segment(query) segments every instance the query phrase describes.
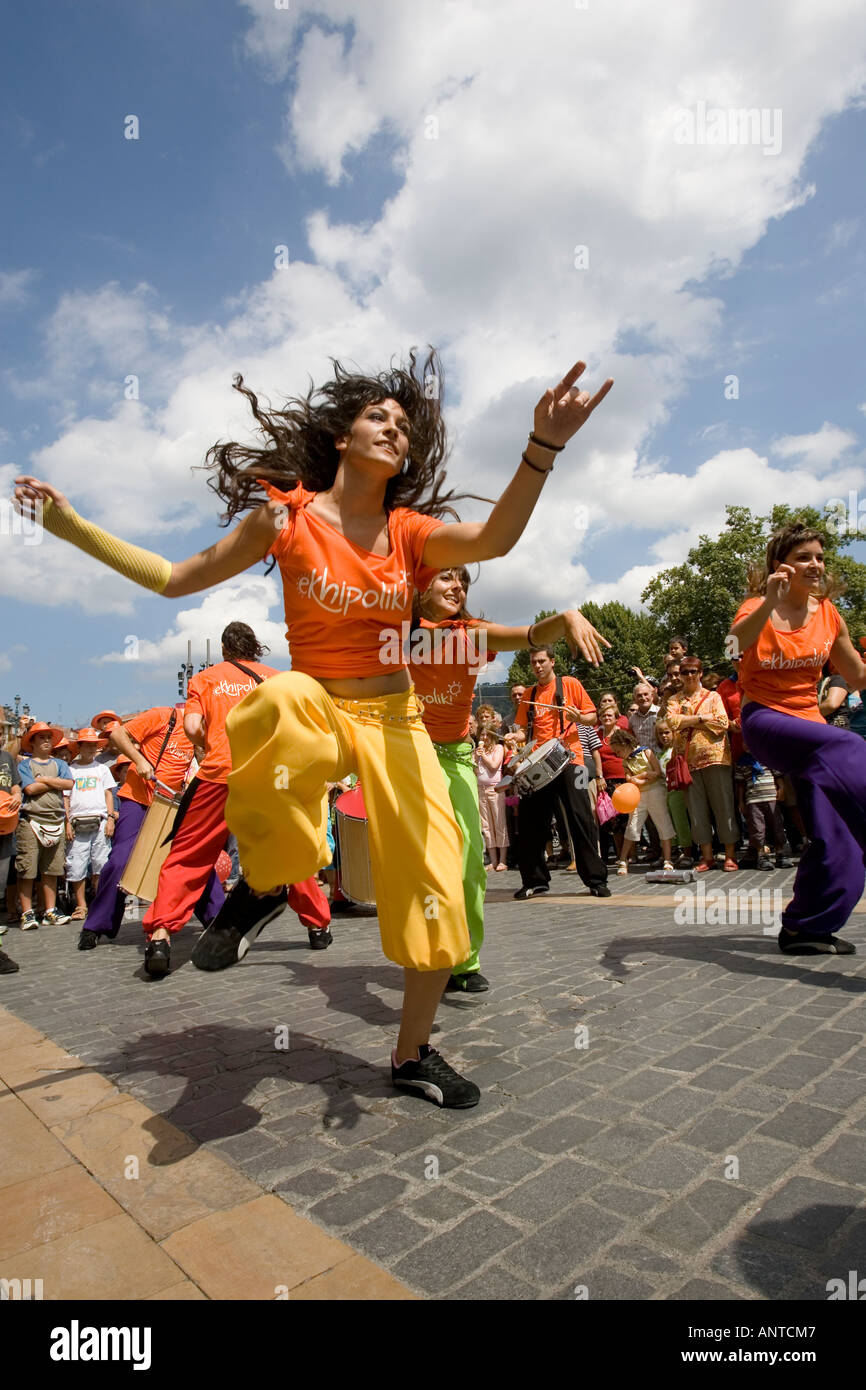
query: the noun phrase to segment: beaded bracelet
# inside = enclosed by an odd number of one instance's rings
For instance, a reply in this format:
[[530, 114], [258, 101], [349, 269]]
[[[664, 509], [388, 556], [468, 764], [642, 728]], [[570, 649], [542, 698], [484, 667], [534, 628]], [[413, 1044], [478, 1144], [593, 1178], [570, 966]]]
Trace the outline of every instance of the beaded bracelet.
[[541, 448], [557, 453], [563, 451], [565, 445], [556, 446], [548, 444], [537, 438], [534, 432], [530, 432], [529, 437], [530, 442]]
[[534, 471], [541, 474], [545, 475], [553, 471], [553, 465], [549, 468], [542, 468], [532, 463], [531, 463], [525, 452], [522, 455], [522, 461]]

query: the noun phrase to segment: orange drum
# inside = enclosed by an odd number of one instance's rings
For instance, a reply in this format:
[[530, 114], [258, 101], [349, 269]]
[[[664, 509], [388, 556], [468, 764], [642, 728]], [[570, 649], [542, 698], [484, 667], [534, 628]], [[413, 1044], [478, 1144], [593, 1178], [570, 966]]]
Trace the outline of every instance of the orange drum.
[[171, 831], [180, 799], [171, 799], [157, 792], [146, 814], [119, 883], [120, 890], [148, 902], [155, 901], [160, 870], [172, 846], [163, 842]]
[[342, 794], [335, 802], [336, 837], [339, 854], [341, 888], [347, 897], [358, 903], [375, 905], [375, 895], [369, 851], [368, 832], [368, 822], [364, 800], [360, 785]]

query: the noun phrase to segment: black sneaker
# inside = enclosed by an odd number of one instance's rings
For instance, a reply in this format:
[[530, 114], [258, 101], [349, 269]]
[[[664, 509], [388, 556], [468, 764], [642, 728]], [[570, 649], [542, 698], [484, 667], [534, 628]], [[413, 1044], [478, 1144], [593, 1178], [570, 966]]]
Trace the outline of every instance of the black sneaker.
[[81, 951], [86, 951], [95, 949], [98, 944], [99, 934], [91, 930], [85, 928], [80, 932], [77, 944], [77, 949]]
[[778, 938], [778, 944], [783, 953], [815, 955], [825, 954], [836, 955], [848, 955], [857, 953], [854, 944], [828, 934], [793, 933], [781, 928]]
[[199, 938], [191, 954], [192, 963], [200, 970], [214, 971], [226, 968], [240, 961], [248, 951], [249, 947], [267, 924], [280, 914], [289, 899], [285, 886], [276, 893], [259, 897], [253, 894], [245, 880], [241, 878], [227, 898], [215, 919]]
[[321, 929], [316, 929], [308, 928], [309, 943], [312, 950], [325, 950], [332, 942], [332, 936], [329, 928]]
[[755, 868], [759, 871], [773, 871], [774, 865], [768, 856], [764, 856], [756, 863]]
[[365, 917], [375, 914], [376, 910], [372, 904], [363, 904], [344, 899], [330, 900], [329, 906], [331, 917], [340, 916], [350, 916]]
[[0, 949], [0, 974], [9, 974], [18, 972], [21, 967], [9, 957]]
[[549, 885], [545, 884], [539, 884], [526, 887], [524, 886], [513, 894], [514, 899], [522, 901], [526, 900], [538, 895], [549, 893]]
[[460, 1076], [441, 1056], [437, 1050], [427, 1045], [419, 1047], [419, 1059], [406, 1061], [399, 1067], [395, 1065], [395, 1053], [392, 1053], [391, 1066], [392, 1082], [394, 1086], [418, 1092], [443, 1108], [470, 1108], [478, 1104], [481, 1090], [475, 1084]]
[[611, 890], [607, 884], [602, 884], [590, 888], [591, 895], [600, 898], [608, 898], [612, 896]]
[[778, 869], [786, 869], [795, 867], [792, 859], [784, 855], [777, 855], [775, 861], [775, 867]]
[[146, 973], [154, 978], [165, 976], [170, 971], [171, 953], [171, 946], [169, 941], [164, 939], [156, 939], [147, 943], [145, 950], [144, 968]]
[[446, 985], [446, 992], [479, 993], [489, 991], [489, 981], [479, 972], [470, 972], [460, 975], [451, 975]]

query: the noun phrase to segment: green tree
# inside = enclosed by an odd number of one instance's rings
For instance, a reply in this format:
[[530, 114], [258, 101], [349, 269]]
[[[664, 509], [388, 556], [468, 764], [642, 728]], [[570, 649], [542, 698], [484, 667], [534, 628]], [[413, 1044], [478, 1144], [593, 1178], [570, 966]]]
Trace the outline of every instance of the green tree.
[[830, 523], [827, 508], [823, 514], [811, 507], [792, 508], [779, 503], [768, 516], [754, 516], [748, 507], [728, 506], [725, 527], [715, 539], [703, 534], [683, 563], [663, 571], [651, 580], [641, 595], [666, 638], [680, 632], [689, 640], [690, 650], [710, 664], [724, 659], [724, 642], [732, 620], [747, 591], [749, 569], [764, 563], [767, 543], [773, 532], [796, 519], [825, 533], [825, 557], [828, 567], [847, 583], [846, 592], [836, 602], [856, 637], [866, 630], [866, 565], [843, 553], [855, 537], [840, 536]]
[[[573, 657], [564, 638], [554, 644], [554, 670], [558, 675], [575, 675], [585, 687], [593, 700], [597, 702], [599, 695], [610, 688], [616, 692], [620, 700], [630, 699], [635, 679], [629, 668], [638, 667], [648, 675], [660, 673], [666, 645], [664, 633], [651, 615], [635, 612], [621, 603], [614, 601], [598, 605], [589, 601], [581, 606], [581, 612], [611, 644], [611, 650], [604, 649], [604, 665], [595, 669], [578, 654]], [[535, 684], [527, 651], [516, 652], [508, 674], [509, 683]], [[542, 611], [533, 621], [538, 622], [552, 613]]]

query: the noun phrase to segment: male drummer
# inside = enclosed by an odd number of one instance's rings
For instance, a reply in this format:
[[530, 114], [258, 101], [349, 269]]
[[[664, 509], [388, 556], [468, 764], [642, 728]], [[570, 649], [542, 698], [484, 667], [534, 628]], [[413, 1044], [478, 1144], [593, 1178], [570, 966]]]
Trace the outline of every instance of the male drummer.
[[[79, 935], [78, 950], [92, 950], [101, 939], [116, 939], [123, 918], [126, 896], [119, 884], [156, 789], [156, 778], [173, 794], [182, 787], [195, 752], [183, 729], [183, 703], [173, 707], [154, 707], [135, 716], [124, 725], [118, 723], [110, 727], [109, 738], [115, 751], [126, 756], [130, 763], [124, 783], [117, 793], [120, 810], [115, 824], [110, 855], [100, 876], [98, 889], [90, 908], [86, 924]], [[214, 918], [224, 900], [224, 894], [214, 872], [198, 905], [197, 913], [206, 925]]]
[[[189, 789], [174, 828], [170, 851], [160, 871], [156, 897], [141, 922], [146, 935], [145, 969], [150, 976], [165, 975], [170, 968], [171, 935], [181, 930], [188, 920], [229, 834], [224, 814], [232, 756], [225, 726], [227, 713], [264, 680], [278, 672], [259, 661], [265, 650], [249, 625], [234, 621], [224, 629], [221, 639], [223, 661], [194, 676], [189, 683], [183, 725], [199, 760], [199, 769]], [[313, 879], [290, 887], [287, 900], [307, 927], [313, 949], [327, 948], [331, 941], [327, 900]], [[245, 937], [239, 942], [238, 959], [243, 955], [250, 942]], [[234, 892], [245, 891], [241, 880]]]
[[[530, 663], [537, 684], [525, 690], [517, 710], [516, 723], [527, 731], [527, 749], [557, 737], [572, 752], [572, 761], [553, 780], [533, 793], [521, 796], [518, 809], [518, 866], [523, 886], [513, 895], [521, 901], [549, 891], [550, 876], [544, 851], [552, 814], [558, 802], [564, 815], [573, 844], [576, 871], [595, 897], [608, 897], [607, 869], [599, 854], [596, 824], [592, 811], [578, 725], [594, 725], [597, 720], [596, 709], [580, 681], [570, 676], [556, 677], [554, 671], [554, 650], [549, 645], [530, 649]], [[561, 681], [562, 700], [557, 699], [557, 684]]]

